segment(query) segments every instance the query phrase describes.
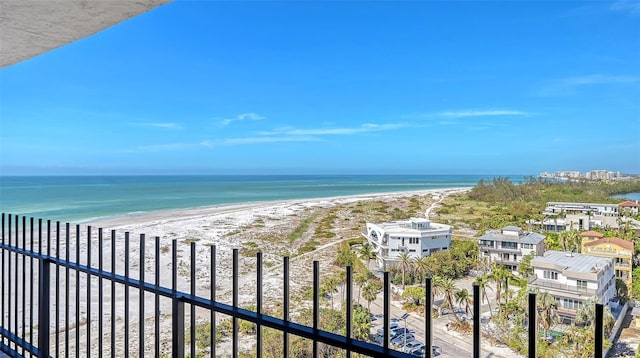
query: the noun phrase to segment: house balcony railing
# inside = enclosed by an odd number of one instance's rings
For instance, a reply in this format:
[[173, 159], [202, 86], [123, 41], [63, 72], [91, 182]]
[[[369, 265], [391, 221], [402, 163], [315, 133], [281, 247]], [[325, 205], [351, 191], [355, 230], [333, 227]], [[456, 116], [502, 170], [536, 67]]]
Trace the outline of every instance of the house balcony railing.
[[574, 285], [561, 284], [552, 280], [544, 279], [534, 278], [528, 283], [532, 286], [536, 286], [540, 288], [545, 288], [568, 292], [570, 293], [591, 296], [597, 295], [597, 290], [586, 288], [579, 287]]
[[[283, 257], [282, 318], [264, 314], [262, 252], [256, 254], [255, 311], [239, 307], [239, 249], [233, 249], [231, 277], [221, 277], [232, 281], [231, 305], [217, 301], [216, 246], [209, 246], [210, 255], [208, 262], [197, 264], [209, 270], [208, 277], [196, 276], [196, 242], [191, 242], [186, 253], [188, 264], [179, 260], [177, 239], [172, 240], [171, 248], [160, 245], [160, 237], [148, 241], [142, 233], [132, 249], [132, 238], [125, 232], [124, 237], [87, 226], [84, 234], [80, 226], [60, 223], [2, 213], [0, 251], [0, 352], [12, 357], [108, 356], [112, 357], [145, 356], [169, 356], [177, 358], [203, 356], [216, 357], [217, 337], [216, 316], [221, 314], [231, 318], [231, 357], [239, 357], [240, 320], [255, 324], [255, 356], [263, 357], [263, 335], [266, 328], [281, 332], [282, 357], [290, 357], [290, 336], [306, 338], [312, 346], [311, 356], [315, 358], [322, 354], [321, 348], [333, 347], [346, 353], [346, 358], [355, 353], [373, 357], [411, 357], [411, 355], [392, 349], [387, 338], [380, 345], [352, 338], [353, 270], [346, 267], [345, 336], [320, 329], [320, 266], [318, 261], [313, 261], [312, 308], [312, 326], [294, 323], [290, 318], [289, 257]], [[537, 338], [535, 293], [530, 293], [528, 299], [528, 355], [535, 358]], [[431, 278], [426, 278], [425, 286], [424, 344], [428, 347], [432, 346], [432, 289]], [[383, 337], [390, 337], [390, 275], [386, 271], [383, 276]], [[196, 308], [207, 317], [207, 350], [196, 349]], [[597, 304], [596, 309], [594, 350], [597, 357], [601, 357], [603, 350], [603, 305]], [[480, 320], [473, 320], [473, 358], [479, 358], [481, 353]], [[162, 253], [170, 256], [170, 287], [161, 284], [162, 269], [168, 262], [161, 263]], [[473, 285], [473, 316], [480, 317], [480, 287]], [[196, 295], [196, 281], [208, 280], [207, 297]], [[179, 273], [189, 277], [189, 292], [179, 290]], [[161, 319], [168, 316], [171, 324], [161, 326]], [[131, 267], [140, 269], [135, 276], [131, 274]], [[425, 357], [430, 357], [432, 353], [428, 348]], [[145, 252], [147, 245], [154, 249]]]
[[615, 250], [609, 250], [594, 248], [587, 248], [585, 252], [587, 254], [591, 253], [598, 254], [604, 254], [608, 257], [628, 258], [630, 261], [634, 255], [630, 252], [626, 253], [617, 251]]
[[614, 263], [614, 269], [618, 269], [629, 270], [631, 269], [631, 265], [629, 263], [625, 263], [621, 262], [619, 263]]

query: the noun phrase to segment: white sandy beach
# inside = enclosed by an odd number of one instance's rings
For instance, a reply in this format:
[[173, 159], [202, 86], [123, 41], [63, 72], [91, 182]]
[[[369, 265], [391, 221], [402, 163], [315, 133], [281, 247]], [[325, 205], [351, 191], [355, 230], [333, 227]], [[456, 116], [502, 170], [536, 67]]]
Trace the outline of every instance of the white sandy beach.
[[[124, 274], [126, 259], [124, 233], [130, 232], [129, 262], [130, 278], [140, 278], [140, 234], [146, 234], [144, 269], [145, 282], [155, 283], [155, 243], [158, 236], [160, 248], [160, 285], [171, 288], [171, 249], [174, 239], [177, 245], [178, 269], [178, 290], [190, 292], [191, 243], [195, 241], [196, 293], [200, 296], [210, 298], [210, 278], [211, 246], [215, 245], [217, 251], [216, 260], [216, 300], [230, 304], [232, 288], [232, 251], [239, 248], [239, 300], [241, 306], [255, 304], [256, 280], [255, 253], [259, 248], [263, 253], [264, 264], [263, 284], [265, 308], [274, 307], [282, 302], [283, 273], [281, 264], [284, 256], [291, 256], [291, 288], [292, 306], [297, 308], [308, 303], [297, 298], [302, 290], [311, 285], [313, 260], [320, 261], [321, 276], [331, 273], [336, 243], [359, 236], [365, 226], [352, 219], [352, 211], [344, 210], [345, 205], [378, 201], [389, 203], [417, 195], [430, 212], [436, 202], [451, 194], [463, 192], [469, 188], [444, 189], [334, 197], [330, 198], [253, 203], [148, 213], [96, 220], [81, 225], [80, 262], [85, 265], [88, 252], [86, 226], [92, 226], [91, 265], [97, 267], [99, 253], [96, 227], [104, 228], [103, 258], [105, 270], [111, 270], [111, 229], [116, 231], [116, 256], [115, 269], [118, 274]], [[87, 317], [86, 293], [87, 277], [81, 274], [80, 286], [81, 343], [86, 341], [86, 322], [91, 321], [92, 352], [97, 353], [99, 339], [103, 340], [107, 352], [110, 348], [108, 336], [98, 337], [98, 278], [91, 278], [91, 317]], [[313, 238], [313, 226], [297, 240], [290, 243], [287, 237], [305, 217], [315, 213], [325, 214], [331, 211], [336, 215], [333, 238]], [[125, 301], [122, 286], [118, 285], [115, 299], [116, 347], [121, 347], [124, 342]], [[139, 312], [137, 289], [130, 289], [129, 330], [129, 347], [137, 347]], [[145, 293], [145, 351], [153, 352], [154, 295]], [[111, 317], [111, 284], [105, 280], [103, 288], [105, 332], [109, 332]], [[170, 332], [171, 300], [162, 298], [160, 302], [161, 331]], [[296, 255], [298, 249], [313, 239], [316, 243], [316, 249], [303, 255]], [[169, 352], [171, 337], [166, 335], [161, 338], [162, 346], [161, 353]], [[208, 322], [209, 312], [197, 310], [197, 322]], [[60, 304], [60, 331], [64, 331], [65, 303]], [[248, 349], [254, 344], [252, 337], [241, 340], [242, 346]], [[70, 283], [72, 297], [75, 296], [75, 276], [72, 271]], [[75, 330], [70, 330], [70, 349], [74, 349]], [[75, 253], [75, 231], [72, 230], [71, 253]], [[69, 312], [73, 322], [76, 311], [72, 306]], [[220, 351], [223, 355], [228, 347], [221, 345]], [[66, 249], [62, 241], [60, 248], [62, 254]], [[132, 349], [132, 356], [138, 356]]]

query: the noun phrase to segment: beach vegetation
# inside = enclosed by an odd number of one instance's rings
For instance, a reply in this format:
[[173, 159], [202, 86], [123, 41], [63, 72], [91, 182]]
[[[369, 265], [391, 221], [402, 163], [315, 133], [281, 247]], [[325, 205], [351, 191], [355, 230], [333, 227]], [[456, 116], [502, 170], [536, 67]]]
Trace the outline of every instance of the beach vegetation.
[[435, 211], [439, 221], [445, 223], [477, 230], [477, 236], [484, 234], [486, 230], [500, 228], [510, 224], [526, 228], [528, 219], [542, 219], [541, 214], [547, 203], [552, 201], [581, 202], [618, 203], [621, 199], [611, 198], [614, 195], [640, 191], [640, 180], [635, 180], [609, 183], [605, 182], [556, 182], [527, 176], [521, 184], [516, 184], [503, 176], [489, 181], [480, 180], [476, 186], [466, 193], [449, 196], [443, 200]]
[[318, 238], [324, 238], [329, 239], [334, 237], [337, 235], [333, 231], [334, 224], [337, 217], [336, 209], [330, 211], [327, 215], [322, 218], [315, 229], [314, 236]]
[[303, 234], [307, 232], [309, 228], [309, 226], [317, 217], [318, 215], [319, 214], [315, 213], [310, 216], [302, 220], [294, 230], [295, 231], [291, 232], [288, 236], [288, 240], [290, 244], [301, 238]]
[[313, 240], [306, 242], [304, 245], [297, 250], [297, 255], [301, 255], [315, 250], [319, 244], [319, 242]]
[[240, 248], [239, 252], [242, 256], [247, 257], [254, 257], [258, 254], [257, 253], [261, 251], [258, 244], [254, 242], [251, 241], [243, 243], [244, 246]]
[[202, 239], [194, 237], [193, 237], [191, 237], [186, 239], [182, 242], [185, 244], [197, 243], [198, 242]]

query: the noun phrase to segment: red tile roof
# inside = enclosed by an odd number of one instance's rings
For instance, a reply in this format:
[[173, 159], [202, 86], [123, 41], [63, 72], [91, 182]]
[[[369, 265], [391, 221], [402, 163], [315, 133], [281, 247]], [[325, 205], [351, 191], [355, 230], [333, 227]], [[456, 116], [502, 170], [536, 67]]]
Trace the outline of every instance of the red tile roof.
[[587, 231], [581, 234], [582, 237], [596, 237], [601, 238], [605, 236], [601, 233], [591, 230], [589, 231]]
[[595, 246], [597, 245], [610, 243], [626, 249], [629, 250], [633, 250], [634, 246], [633, 242], [628, 241], [618, 238], [612, 237], [614, 238], [605, 238], [589, 242], [590, 243], [585, 243], [584, 246]]
[[622, 202], [618, 204], [618, 206], [629, 207], [640, 207], [640, 204], [637, 203], [633, 201], [628, 200], [623, 202]]

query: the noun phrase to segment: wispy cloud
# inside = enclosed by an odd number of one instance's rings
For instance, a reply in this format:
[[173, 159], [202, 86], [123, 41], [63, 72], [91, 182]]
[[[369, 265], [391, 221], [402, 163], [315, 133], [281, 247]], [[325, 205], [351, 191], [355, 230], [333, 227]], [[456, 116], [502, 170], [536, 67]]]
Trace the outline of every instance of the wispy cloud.
[[244, 113], [238, 115], [234, 117], [221, 119], [219, 122], [221, 126], [226, 126], [234, 122], [245, 121], [256, 121], [265, 119], [265, 117], [255, 113]]
[[626, 0], [620, 0], [615, 2], [611, 5], [610, 9], [614, 11], [626, 12], [631, 15], [640, 16], [640, 1]]
[[319, 142], [324, 141], [323, 136], [329, 136], [352, 135], [370, 132], [375, 132], [391, 130], [407, 126], [402, 123], [395, 123], [377, 124], [367, 123], [354, 127], [346, 127], [312, 128], [302, 129], [288, 126], [277, 128], [273, 130], [256, 132], [253, 136], [206, 141], [202, 144], [208, 147], [272, 143], [285, 142]]
[[258, 132], [257, 134], [265, 136], [276, 135], [299, 136], [306, 136], [308, 135], [313, 136], [336, 135], [350, 135], [371, 132], [375, 132], [392, 130], [408, 126], [403, 123], [394, 123], [378, 124], [366, 123], [359, 126], [353, 127], [333, 127], [323, 128], [299, 129], [291, 127], [284, 127], [269, 131]]
[[180, 124], [176, 123], [168, 122], [131, 122], [133, 123], [129, 123], [129, 125], [143, 127], [159, 128], [168, 129], [173, 129], [177, 130], [179, 129], [183, 129], [183, 128]]
[[224, 146], [244, 145], [283, 142], [314, 142], [323, 141], [319, 138], [310, 136], [288, 136], [280, 137], [272, 136], [274, 137], [266, 136], [251, 136], [247, 137], [228, 138], [221, 140], [210, 140], [201, 142], [200, 145], [210, 148]]
[[323, 142], [323, 136], [353, 135], [371, 132], [376, 132], [392, 130], [409, 126], [403, 123], [388, 123], [382, 124], [366, 123], [354, 127], [316, 128], [304, 129], [300, 129], [293, 127], [283, 127], [268, 131], [255, 132], [248, 136], [206, 140], [195, 143], [173, 143], [142, 146], [126, 151], [127, 153], [174, 151], [191, 149], [201, 147], [212, 148], [228, 146], [246, 145], [250, 145], [270, 143], [295, 142]]
[[516, 110], [507, 110], [501, 109], [499, 110], [471, 110], [449, 111], [441, 112], [429, 115], [427, 117], [454, 118], [481, 117], [509, 116], [520, 116], [529, 115], [529, 113], [527, 112]]
[[159, 152], [172, 151], [183, 150], [199, 146], [199, 144], [189, 143], [168, 143], [164, 144], [160, 144], [140, 146], [134, 148], [123, 152], [128, 153], [132, 153], [153, 152]]
[[577, 94], [580, 88], [588, 86], [609, 85], [613, 85], [632, 84], [640, 82], [640, 76], [618, 76], [598, 74], [592, 74], [590, 75], [576, 76], [563, 78], [551, 81], [540, 89], [537, 93], [538, 95], [547, 96], [559, 96]]

